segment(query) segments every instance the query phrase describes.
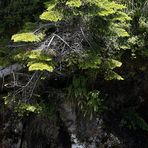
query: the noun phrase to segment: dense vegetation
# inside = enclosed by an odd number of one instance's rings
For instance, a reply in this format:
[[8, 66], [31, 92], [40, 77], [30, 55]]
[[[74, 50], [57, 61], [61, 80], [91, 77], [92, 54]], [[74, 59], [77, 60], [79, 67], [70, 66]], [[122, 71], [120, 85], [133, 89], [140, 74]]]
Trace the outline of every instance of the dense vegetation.
[[[95, 143], [94, 147], [131, 147], [136, 148], [140, 147], [147, 148], [148, 144], [147, 140], [148, 136], [148, 83], [148, 74], [147, 70], [148, 66], [148, 41], [148, 2], [145, 0], [130, 1], [120, 0], [46, 0], [10, 0], [0, 1], [0, 14], [1, 18], [0, 23], [0, 80], [1, 84], [0, 97], [1, 106], [0, 111], [0, 142], [2, 146], [13, 147], [12, 145], [17, 143], [18, 147], [36, 148], [38, 147], [69, 148], [71, 144], [70, 136], [75, 133], [79, 141], [85, 143], [85, 146], [89, 148], [89, 143]], [[69, 120], [75, 126], [75, 128], [68, 124]], [[68, 112], [66, 110], [73, 110]]]

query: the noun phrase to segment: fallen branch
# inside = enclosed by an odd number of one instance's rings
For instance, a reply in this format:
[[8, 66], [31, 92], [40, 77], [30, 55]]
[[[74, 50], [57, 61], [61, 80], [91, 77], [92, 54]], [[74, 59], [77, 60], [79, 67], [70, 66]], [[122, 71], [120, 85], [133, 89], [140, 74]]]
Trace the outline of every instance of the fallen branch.
[[0, 70], [0, 78], [2, 78], [11, 74], [15, 72], [16, 71], [18, 71], [22, 69], [23, 68], [20, 64], [16, 63], [12, 65]]

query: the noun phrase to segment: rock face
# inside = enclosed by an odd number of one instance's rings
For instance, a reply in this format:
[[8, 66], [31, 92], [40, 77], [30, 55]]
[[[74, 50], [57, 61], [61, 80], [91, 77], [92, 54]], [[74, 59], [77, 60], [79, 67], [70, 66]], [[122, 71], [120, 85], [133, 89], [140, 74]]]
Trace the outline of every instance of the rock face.
[[[142, 137], [143, 139], [143, 144], [141, 139], [137, 136], [138, 132], [135, 136], [127, 131], [120, 131], [116, 125], [116, 121], [112, 120], [113, 123], [109, 123], [111, 127], [107, 128], [105, 123], [104, 123], [103, 119], [99, 118], [91, 120], [78, 116], [75, 111], [71, 106], [67, 104], [63, 104], [62, 112], [56, 118], [52, 119], [44, 117], [33, 115], [30, 116], [28, 120], [27, 117], [24, 121], [16, 118], [11, 114], [11, 121], [10, 118], [5, 119], [5, 124], [1, 125], [0, 136], [1, 137], [0, 142], [0, 148], [34, 148], [32, 147], [39, 148], [49, 148], [47, 147], [54, 148], [110, 148], [114, 147], [121, 148], [138, 148], [141, 144], [143, 148], [147, 148], [147, 144], [144, 140], [147, 137]], [[8, 118], [7, 113], [10, 115], [9, 111], [5, 114]], [[136, 142], [137, 137], [140, 141]], [[115, 125], [112, 124], [115, 123]]]
[[32, 147], [39, 148], [71, 148], [71, 143], [69, 134], [67, 131], [66, 127], [61, 122], [60, 126], [58, 123], [58, 119], [56, 120], [50, 120], [50, 119], [46, 117], [34, 116], [27, 120], [27, 124], [25, 126], [21, 121], [19, 122], [15, 122], [15, 124], [11, 123], [13, 122], [7, 123], [6, 123], [4, 128], [3, 129], [4, 132], [0, 135], [3, 138], [1, 139], [0, 140], [0, 148], [34, 148]]
[[84, 116], [80, 115], [77, 114], [76, 109], [72, 104], [66, 102], [62, 104], [62, 110], [60, 111], [60, 115], [68, 130], [71, 136], [72, 146], [72, 148], [89, 148], [108, 147], [119, 146], [120, 144], [120, 140], [112, 133], [107, 133], [107, 132], [104, 127], [104, 123], [102, 119], [100, 118], [95, 118], [91, 120], [87, 118], [84, 118]]
[[[2, 137], [0, 142], [2, 148], [34, 148], [32, 147], [39, 148], [49, 148], [47, 147], [54, 148], [86, 148], [84, 147], [91, 148], [96, 148], [102, 144], [107, 145], [107, 147], [110, 143], [111, 147], [115, 143], [119, 143], [117, 138], [116, 140], [112, 134], [108, 135], [104, 130], [103, 127], [104, 125], [102, 119], [93, 120], [89, 121], [82, 117], [80, 118], [79, 119], [74, 106], [67, 103], [63, 103], [62, 105], [61, 103], [60, 115], [58, 115], [53, 118], [44, 117], [44, 116], [31, 115], [22, 119], [18, 118], [15, 114], [11, 114], [10, 112], [5, 112], [5, 120], [2, 125], [0, 130], [4, 132], [0, 135]], [[11, 117], [7, 116], [11, 115]]]
[[59, 115], [55, 116], [51, 117], [53, 118], [46, 117], [36, 116], [33, 118], [31, 118], [30, 123], [26, 126], [26, 130], [25, 130], [23, 146], [26, 145], [27, 145], [27, 148], [33, 148], [31, 147], [40, 148], [49, 148], [47, 147], [54, 148], [71, 148], [71, 140], [70, 135], [67, 128], [64, 123], [59, 116]]
[[[135, 131], [131, 132], [130, 130], [126, 129], [127, 130], [119, 128], [119, 123], [115, 116], [110, 112], [106, 113], [101, 117], [94, 117], [91, 121], [89, 118], [85, 118], [77, 109], [77, 107], [73, 104], [68, 103], [68, 101], [60, 101], [58, 108], [57, 113], [55, 113], [53, 117], [44, 116], [33, 114], [33, 113], [28, 116], [22, 118], [17, 116], [17, 115], [7, 108], [4, 108], [0, 115], [0, 131], [0, 148], [111, 148], [115, 147], [120, 148], [139, 148], [140, 146], [143, 148], [147, 148], [148, 145], [147, 140], [147, 134], [139, 133], [141, 132]], [[49, 95], [49, 99], [53, 98], [52, 101], [54, 101], [57, 90], [54, 95], [53, 90], [50, 97]], [[60, 94], [61, 95], [55, 98], [63, 97], [64, 99], [64, 95]], [[0, 105], [3, 106], [3, 101]]]

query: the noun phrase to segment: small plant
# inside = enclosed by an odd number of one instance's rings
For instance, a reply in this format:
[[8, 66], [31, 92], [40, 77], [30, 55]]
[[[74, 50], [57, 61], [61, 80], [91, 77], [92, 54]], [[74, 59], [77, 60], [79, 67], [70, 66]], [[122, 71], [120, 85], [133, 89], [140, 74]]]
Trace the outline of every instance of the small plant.
[[121, 126], [124, 126], [130, 129], [135, 129], [133, 130], [141, 129], [145, 131], [148, 131], [148, 125], [144, 120], [143, 118], [139, 116], [136, 112], [129, 111], [128, 113], [124, 115], [123, 119], [121, 121]]

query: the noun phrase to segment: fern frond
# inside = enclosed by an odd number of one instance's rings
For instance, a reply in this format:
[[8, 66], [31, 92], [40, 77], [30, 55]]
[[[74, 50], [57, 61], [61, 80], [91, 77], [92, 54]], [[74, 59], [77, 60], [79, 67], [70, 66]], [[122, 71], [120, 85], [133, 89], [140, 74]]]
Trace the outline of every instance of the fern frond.
[[42, 40], [43, 38], [43, 34], [34, 35], [36, 34], [29, 32], [31, 33], [24, 33], [14, 34], [11, 39], [12, 40], [15, 42], [38, 42]]

